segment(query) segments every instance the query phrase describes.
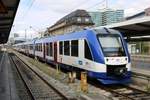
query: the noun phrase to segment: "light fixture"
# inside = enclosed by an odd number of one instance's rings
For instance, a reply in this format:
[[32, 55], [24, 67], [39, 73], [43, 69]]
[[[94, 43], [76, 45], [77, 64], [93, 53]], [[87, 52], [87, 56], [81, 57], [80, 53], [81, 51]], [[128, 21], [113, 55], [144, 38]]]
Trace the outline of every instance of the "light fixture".
[[0, 15], [2, 13], [3, 14], [7, 13], [7, 9], [3, 2], [0, 0]]

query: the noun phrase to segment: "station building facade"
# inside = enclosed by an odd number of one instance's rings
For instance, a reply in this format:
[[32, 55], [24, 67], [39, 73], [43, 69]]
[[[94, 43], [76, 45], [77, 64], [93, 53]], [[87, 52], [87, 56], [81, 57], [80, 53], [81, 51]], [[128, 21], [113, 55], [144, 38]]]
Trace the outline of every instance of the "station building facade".
[[44, 35], [45, 36], [52, 36], [57, 35], [64, 34], [76, 31], [78, 31], [86, 27], [93, 27], [94, 24], [92, 20], [90, 15], [89, 15], [87, 11], [83, 10], [77, 10], [65, 16], [59, 20], [53, 25], [48, 28]]
[[[131, 44], [130, 42], [130, 47], [132, 55], [133, 54], [144, 54], [145, 55], [150, 54], [150, 42], [132, 42]], [[127, 17], [126, 20], [129, 20], [137, 18], [141, 18], [145, 16], [150, 16], [150, 7], [148, 8], [147, 8], [143, 11], [131, 16]]]

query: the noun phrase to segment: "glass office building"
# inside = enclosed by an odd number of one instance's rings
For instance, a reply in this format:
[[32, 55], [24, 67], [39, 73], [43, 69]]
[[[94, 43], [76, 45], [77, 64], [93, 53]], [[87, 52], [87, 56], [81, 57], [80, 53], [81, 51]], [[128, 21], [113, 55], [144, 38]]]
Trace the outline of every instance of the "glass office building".
[[109, 25], [110, 24], [119, 22], [124, 20], [124, 10], [119, 10], [105, 9], [107, 10], [96, 12], [89, 12], [90, 16], [91, 16], [92, 20], [95, 24], [95, 26], [100, 26]]

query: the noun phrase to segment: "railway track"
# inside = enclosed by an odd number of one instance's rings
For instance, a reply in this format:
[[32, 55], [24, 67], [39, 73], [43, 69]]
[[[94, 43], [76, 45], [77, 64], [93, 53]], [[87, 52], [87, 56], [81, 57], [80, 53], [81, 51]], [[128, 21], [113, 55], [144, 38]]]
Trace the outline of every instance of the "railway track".
[[110, 91], [113, 95], [121, 100], [150, 100], [150, 94], [144, 91], [133, 88], [125, 85], [120, 85], [116, 86], [112, 86], [105, 88], [107, 87], [103, 87], [107, 90]]
[[62, 94], [47, 82], [35, 72], [20, 59], [16, 56], [13, 54], [10, 55], [9, 53], [10, 60], [14, 63], [19, 74], [22, 80], [25, 85], [29, 95], [30, 95], [33, 100], [46, 100], [44, 99], [49, 100], [68, 100], [68, 98]]
[[112, 93], [112, 95], [120, 100], [150, 100], [150, 93], [137, 89], [126, 85], [117, 84], [115, 85], [107, 85], [97, 84], [97, 82], [91, 82], [89, 83], [97, 87], [98, 88], [105, 90], [111, 93]]
[[119, 99], [120, 100], [150, 100], [150, 93], [137, 89], [124, 85], [116, 84], [118, 85], [103, 85], [101, 84], [97, 81], [89, 80], [89, 84], [90, 84], [96, 87], [107, 91], [113, 94], [113, 96]]

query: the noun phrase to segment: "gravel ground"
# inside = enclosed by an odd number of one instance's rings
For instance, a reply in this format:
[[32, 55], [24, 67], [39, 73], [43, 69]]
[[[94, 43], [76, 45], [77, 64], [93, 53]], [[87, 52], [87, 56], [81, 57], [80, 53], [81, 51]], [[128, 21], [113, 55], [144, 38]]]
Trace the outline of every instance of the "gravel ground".
[[19, 96], [19, 100], [32, 100], [29, 94], [28, 93], [26, 88], [19, 74], [18, 73], [16, 68], [12, 62], [11, 63], [12, 66], [10, 67], [11, 71], [11, 72], [13, 75], [13, 79], [15, 83], [17, 94]]
[[83, 97], [88, 99], [90, 98], [96, 100], [100, 100], [98, 99], [105, 100], [110, 100], [111, 97], [111, 99], [113, 98], [111, 94], [111, 93], [104, 91], [106, 90], [101, 90], [100, 88], [96, 88], [96, 87], [89, 84], [88, 85], [88, 93], [85, 93], [81, 91], [80, 86], [80, 80], [76, 79], [75, 78], [75, 83], [68, 83], [68, 75], [66, 73], [60, 72], [58, 73], [55, 68], [50, 67], [51, 65], [44, 63], [42, 63], [38, 61], [28, 57], [21, 54], [18, 54], [17, 52], [17, 54], [25, 59], [30, 63], [35, 66], [43, 72], [49, 76], [59, 81], [70, 88], [71, 89], [73, 89], [76, 95], [81, 99], [83, 99]]

